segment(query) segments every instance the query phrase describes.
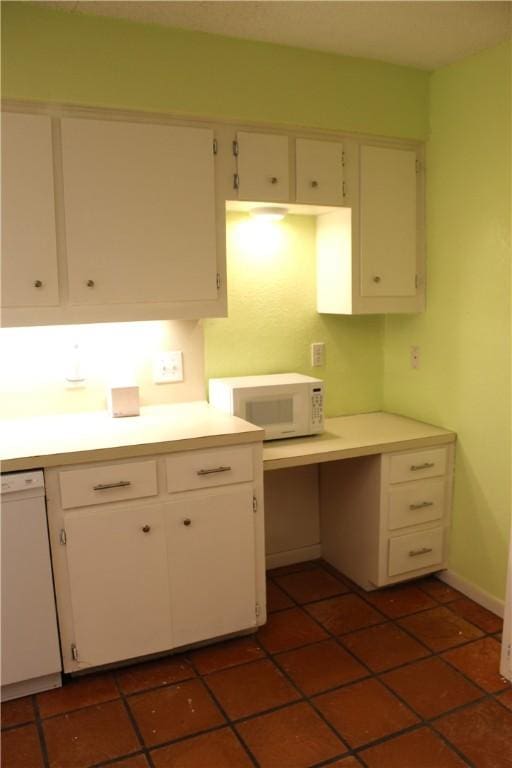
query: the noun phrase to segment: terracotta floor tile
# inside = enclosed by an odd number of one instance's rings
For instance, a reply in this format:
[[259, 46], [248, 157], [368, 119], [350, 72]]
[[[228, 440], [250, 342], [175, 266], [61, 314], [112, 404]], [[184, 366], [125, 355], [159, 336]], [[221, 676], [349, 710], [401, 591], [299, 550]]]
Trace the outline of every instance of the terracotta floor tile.
[[447, 607], [439, 607], [434, 609], [425, 611], [399, 620], [398, 624], [405, 628], [428, 647], [435, 652], [443, 651], [468, 641], [476, 639], [482, 636], [482, 631], [455, 614]]
[[2, 729], [30, 722], [35, 719], [35, 713], [31, 695], [22, 698], [16, 699], [10, 701], [2, 702], [1, 707], [1, 712], [0, 716]]
[[366, 599], [388, 617], [393, 619], [418, 612], [436, 606], [436, 602], [423, 591], [416, 586], [412, 585], [399, 585], [366, 593]]
[[268, 579], [266, 592], [267, 598], [267, 612], [271, 613], [293, 607], [293, 601], [272, 581]]
[[348, 757], [337, 760], [333, 763], [329, 763], [325, 768], [361, 768], [362, 764], [356, 757], [352, 756], [348, 756]]
[[439, 658], [428, 658], [386, 673], [380, 677], [388, 685], [417, 712], [423, 717], [430, 718], [437, 716], [454, 708], [478, 699], [483, 693], [459, 673]]
[[30, 724], [4, 732], [1, 738], [1, 762], [2, 768], [43, 768], [43, 761], [39, 738], [36, 726], [34, 724]]
[[363, 662], [375, 672], [381, 672], [406, 663], [431, 655], [428, 650], [393, 623], [373, 626], [342, 637], [342, 643]]
[[168, 684], [176, 683], [194, 677], [195, 673], [190, 664], [181, 655], [177, 657], [168, 657], [119, 669], [115, 674], [119, 686], [124, 693], [128, 694]]
[[110, 701], [119, 697], [119, 692], [115, 682], [114, 677], [111, 673], [103, 673], [84, 676], [67, 681], [61, 688], [51, 690], [37, 695], [37, 702], [41, 716], [44, 718], [85, 707]]
[[295, 608], [270, 615], [266, 624], [260, 628], [257, 636], [262, 645], [271, 653], [276, 653], [319, 641], [327, 637], [326, 633], [301, 609]]
[[303, 571], [279, 576], [275, 578], [276, 583], [290, 595], [298, 604], [303, 604], [319, 600], [339, 594], [347, 593], [348, 589], [342, 582], [321, 568], [318, 568], [307, 571]]
[[502, 631], [503, 623], [503, 619], [468, 598], [464, 597], [449, 604], [449, 609], [487, 633], [492, 634]]
[[149, 768], [149, 764], [144, 754], [140, 754], [127, 758], [119, 760], [121, 761], [112, 762], [106, 765], [105, 768]]
[[475, 765], [479, 768], [510, 768], [512, 764], [512, 713], [492, 700], [486, 700], [446, 716], [435, 722], [435, 727]]
[[306, 606], [306, 610], [320, 622], [327, 630], [336, 635], [341, 635], [365, 627], [383, 622], [384, 618], [379, 612], [375, 610], [357, 595], [352, 593], [314, 603]]
[[346, 748], [321, 719], [308, 703], [298, 703], [269, 714], [262, 715], [239, 724], [237, 729], [259, 764], [260, 768], [307, 768], [321, 762], [341, 755], [346, 752]]
[[296, 700], [301, 697], [290, 684], [282, 673], [270, 660], [265, 659], [226, 670], [217, 672], [205, 678], [206, 683], [230, 719], [234, 720], [246, 717]]
[[128, 699], [129, 705], [136, 720], [145, 744], [152, 746], [200, 732], [224, 723], [224, 718], [204, 686], [198, 679], [157, 689], [146, 693], [136, 694]]
[[462, 594], [434, 576], [422, 579], [417, 582], [417, 586], [424, 591], [435, 600], [443, 604], [451, 602], [462, 597]]
[[252, 768], [253, 764], [233, 732], [228, 727], [182, 741], [175, 744], [152, 751], [151, 755], [155, 768]]
[[396, 737], [381, 744], [362, 751], [361, 756], [369, 768], [463, 768], [467, 764], [441, 740], [438, 736], [428, 729], [422, 728], [416, 731]]
[[400, 731], [419, 722], [417, 717], [376, 679], [369, 679], [314, 698], [315, 705], [349, 745], [353, 748], [358, 748], [365, 744]]
[[313, 695], [337, 686], [345, 684], [368, 675], [366, 669], [360, 664], [335, 641], [331, 639], [278, 655], [274, 658], [306, 695]]
[[138, 750], [140, 745], [127, 713], [121, 701], [112, 701], [44, 720], [43, 725], [49, 760], [50, 768], [84, 768], [93, 764], [105, 762]]
[[485, 637], [481, 639], [443, 653], [442, 657], [456, 667], [478, 685], [488, 692], [497, 692], [507, 687], [507, 682], [499, 673], [501, 648], [500, 643], [491, 637]]
[[512, 689], [510, 689], [500, 694], [496, 698], [500, 702], [511, 710], [512, 710]]
[[255, 640], [253, 636], [239, 638], [218, 643], [210, 646], [206, 646], [190, 653], [189, 657], [200, 674], [207, 674], [222, 669], [257, 660], [265, 655], [264, 652]]

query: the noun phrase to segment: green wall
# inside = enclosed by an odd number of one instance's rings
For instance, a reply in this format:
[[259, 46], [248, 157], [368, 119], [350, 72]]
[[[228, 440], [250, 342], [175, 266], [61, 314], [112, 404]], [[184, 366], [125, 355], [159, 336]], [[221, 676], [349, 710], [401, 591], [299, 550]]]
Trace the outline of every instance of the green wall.
[[260, 121], [348, 130], [422, 139], [426, 137], [428, 126], [427, 101], [428, 73], [411, 68], [269, 44], [107, 18], [67, 13], [24, 2], [3, 2], [2, 7], [2, 61], [3, 97], [200, 115], [250, 121]]
[[[326, 416], [355, 412], [381, 409], [382, 354], [382, 317], [347, 317], [317, 314], [316, 309], [315, 245], [316, 222], [314, 217], [290, 215], [280, 222], [263, 223], [247, 214], [232, 214], [228, 215], [227, 240], [229, 318], [204, 320], [206, 335], [206, 377], [295, 371], [322, 378], [326, 383]], [[326, 344], [326, 366], [313, 368], [310, 364], [310, 343], [322, 341]]]
[[[427, 149], [427, 237], [428, 269], [427, 312], [416, 317], [388, 316], [385, 321], [384, 365], [384, 408], [451, 428], [458, 432], [453, 533], [449, 566], [457, 573], [495, 596], [503, 597], [510, 517], [510, 337], [511, 115], [510, 46], [509, 42], [437, 71], [432, 75], [430, 103], [431, 134]], [[409, 346], [421, 346], [421, 368], [412, 371], [409, 365]]]

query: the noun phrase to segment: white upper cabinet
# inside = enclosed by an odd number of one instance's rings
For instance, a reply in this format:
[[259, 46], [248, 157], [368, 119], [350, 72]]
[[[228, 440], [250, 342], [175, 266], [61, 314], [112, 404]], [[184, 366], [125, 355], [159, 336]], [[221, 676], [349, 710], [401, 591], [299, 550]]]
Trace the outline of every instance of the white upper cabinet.
[[296, 139], [296, 203], [327, 205], [344, 205], [343, 172], [344, 155], [343, 150], [343, 144], [339, 142], [307, 139]]
[[151, 303], [216, 300], [217, 290], [216, 234], [213, 132], [209, 129], [82, 119], [63, 119], [62, 124], [62, 140], [65, 216], [70, 300], [72, 304]]
[[238, 199], [243, 200], [278, 202], [288, 202], [290, 198], [289, 155], [289, 137], [285, 135], [244, 132], [239, 131], [237, 135], [237, 167]]
[[2, 113], [2, 307], [39, 307], [57, 305], [59, 301], [54, 196], [54, 181], [51, 118], [41, 115]]
[[416, 249], [417, 228], [416, 213], [416, 152], [411, 150], [370, 146], [361, 146], [360, 209], [361, 295], [371, 297], [411, 297], [416, 295]]

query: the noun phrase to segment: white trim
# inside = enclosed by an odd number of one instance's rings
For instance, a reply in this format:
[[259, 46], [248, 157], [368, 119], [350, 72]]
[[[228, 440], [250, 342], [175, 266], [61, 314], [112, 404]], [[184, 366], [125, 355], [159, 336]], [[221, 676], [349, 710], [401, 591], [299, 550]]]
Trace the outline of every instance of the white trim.
[[504, 600], [500, 600], [471, 582], [452, 571], [450, 569], [435, 574], [439, 579], [455, 589], [456, 589], [483, 607], [500, 617], [504, 617], [504, 611], [505, 605]]
[[305, 561], [319, 559], [321, 556], [321, 544], [315, 544], [305, 547], [267, 555], [266, 558], [266, 566], [267, 570], [287, 565], [304, 562]]

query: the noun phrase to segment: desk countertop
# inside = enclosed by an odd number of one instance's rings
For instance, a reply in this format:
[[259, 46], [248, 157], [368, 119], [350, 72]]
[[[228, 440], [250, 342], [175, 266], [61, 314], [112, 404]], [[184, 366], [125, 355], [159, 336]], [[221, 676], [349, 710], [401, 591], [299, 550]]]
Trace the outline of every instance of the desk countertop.
[[401, 416], [383, 412], [376, 412], [325, 419], [325, 432], [320, 435], [303, 438], [294, 438], [264, 443], [264, 470], [270, 470], [324, 462], [347, 458], [396, 451], [413, 449], [454, 442], [457, 436], [454, 432]]

